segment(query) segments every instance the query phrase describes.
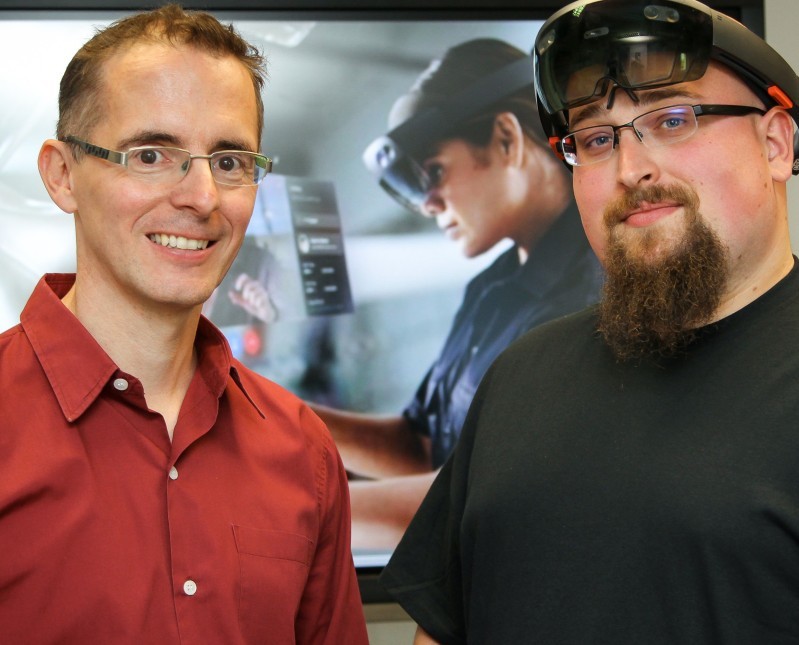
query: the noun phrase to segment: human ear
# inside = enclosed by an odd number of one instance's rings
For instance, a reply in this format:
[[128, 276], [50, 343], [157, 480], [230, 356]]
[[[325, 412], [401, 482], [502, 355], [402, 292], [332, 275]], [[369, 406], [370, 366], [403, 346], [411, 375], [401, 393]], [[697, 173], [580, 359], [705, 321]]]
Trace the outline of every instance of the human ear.
[[768, 157], [768, 161], [772, 176], [777, 181], [785, 182], [791, 177], [794, 160], [794, 122], [788, 112], [780, 108], [772, 108], [761, 120], [761, 127], [764, 135]]
[[78, 210], [77, 203], [73, 193], [71, 172], [75, 162], [68, 144], [48, 138], [43, 144], [38, 155], [38, 164], [39, 172], [45, 187], [53, 202], [62, 210], [67, 213], [73, 213]]
[[520, 123], [516, 115], [511, 112], [502, 112], [495, 116], [494, 122], [493, 139], [501, 148], [504, 158], [508, 164], [517, 166], [521, 164], [523, 160], [524, 146], [524, 133]]

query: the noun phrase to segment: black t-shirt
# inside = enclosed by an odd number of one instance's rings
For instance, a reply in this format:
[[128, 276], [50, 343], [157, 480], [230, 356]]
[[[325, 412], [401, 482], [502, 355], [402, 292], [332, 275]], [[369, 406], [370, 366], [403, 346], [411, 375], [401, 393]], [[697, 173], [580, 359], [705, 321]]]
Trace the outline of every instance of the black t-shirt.
[[799, 272], [795, 267], [791, 274], [751, 305], [706, 329], [685, 355], [658, 366], [618, 364], [595, 332], [595, 311], [591, 309], [532, 331], [506, 351], [488, 373], [478, 391], [453, 458], [447, 462], [384, 573], [382, 582], [416, 621], [441, 643], [643, 644], [799, 644]]

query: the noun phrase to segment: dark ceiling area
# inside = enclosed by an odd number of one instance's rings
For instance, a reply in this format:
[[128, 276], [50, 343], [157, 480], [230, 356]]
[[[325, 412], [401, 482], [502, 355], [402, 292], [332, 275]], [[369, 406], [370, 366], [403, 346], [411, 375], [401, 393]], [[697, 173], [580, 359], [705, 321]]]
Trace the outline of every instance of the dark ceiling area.
[[[225, 12], [232, 11], [252, 11], [272, 13], [277, 18], [301, 18], [311, 12], [315, 20], [324, 19], [326, 15], [332, 19], [346, 14], [348, 18], [392, 15], [401, 20], [424, 14], [426, 19], [495, 19], [505, 17], [544, 19], [552, 12], [569, 3], [564, 0], [443, 0], [268, 0], [187, 0], [179, 3], [188, 8]], [[105, 10], [120, 11], [147, 9], [165, 4], [170, 0], [0, 0], [0, 10], [45, 11]], [[763, 0], [711, 0], [705, 3], [741, 21], [761, 37], [764, 33]]]

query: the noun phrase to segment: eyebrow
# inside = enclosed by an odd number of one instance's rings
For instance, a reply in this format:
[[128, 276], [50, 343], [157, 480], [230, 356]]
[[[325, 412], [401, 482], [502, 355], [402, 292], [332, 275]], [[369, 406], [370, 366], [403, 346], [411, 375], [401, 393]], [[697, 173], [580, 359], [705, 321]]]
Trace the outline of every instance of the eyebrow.
[[142, 130], [135, 133], [119, 141], [117, 145], [118, 149], [125, 150], [134, 147], [145, 145], [161, 145], [176, 146], [180, 143], [175, 136], [165, 132], [150, 130]]
[[237, 150], [251, 152], [258, 152], [245, 142], [238, 140], [234, 140], [226, 139], [217, 141], [214, 147], [214, 150]]
[[[151, 145], [161, 145], [175, 147], [181, 147], [181, 142], [179, 138], [172, 134], [166, 132], [150, 130], [146, 130], [137, 132], [130, 136], [118, 142], [118, 150], [126, 150], [132, 147]], [[230, 150], [240, 150], [250, 152], [255, 152], [250, 145], [243, 141], [235, 139], [221, 139], [216, 141], [211, 150], [213, 151]]]
[[[649, 90], [642, 94], [637, 92], [639, 99], [638, 105], [645, 107], [664, 100], [676, 98], [692, 101], [700, 100], [700, 96], [684, 87], [680, 88], [666, 88]], [[580, 123], [590, 119], [597, 118], [603, 115], [609, 116], [609, 111], [603, 105], [604, 101], [600, 99], [589, 105], [576, 116], [569, 124], [570, 130], [575, 130]], [[620, 89], [616, 91], [624, 91]]]

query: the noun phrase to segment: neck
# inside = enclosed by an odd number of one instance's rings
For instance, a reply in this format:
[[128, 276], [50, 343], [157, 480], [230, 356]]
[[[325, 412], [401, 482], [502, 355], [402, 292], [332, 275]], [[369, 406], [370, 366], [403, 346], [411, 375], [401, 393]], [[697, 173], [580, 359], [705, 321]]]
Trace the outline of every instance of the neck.
[[786, 248], [782, 253], [776, 253], [755, 270], [744, 275], [739, 272], [733, 271], [724, 296], [711, 322], [715, 322], [728, 316], [745, 307], [761, 296], [775, 285], [791, 271], [794, 265], [794, 260], [790, 248]]
[[82, 288], [77, 278], [76, 283], [62, 300], [120, 369], [142, 381], [148, 408], [162, 415], [171, 439], [181, 406], [194, 374], [196, 363], [194, 344], [201, 306], [189, 310], [145, 309], [122, 298], [105, 298], [94, 288]]
[[544, 152], [536, 144], [529, 143], [533, 150], [528, 154], [528, 168], [527, 191], [521, 202], [521, 207], [527, 210], [519, 220], [519, 229], [513, 240], [517, 244], [520, 263], [524, 264], [539, 241], [566, 209], [571, 201], [572, 190], [566, 172], [555, 159], [542, 158]]

